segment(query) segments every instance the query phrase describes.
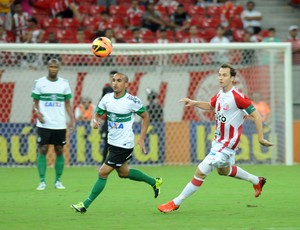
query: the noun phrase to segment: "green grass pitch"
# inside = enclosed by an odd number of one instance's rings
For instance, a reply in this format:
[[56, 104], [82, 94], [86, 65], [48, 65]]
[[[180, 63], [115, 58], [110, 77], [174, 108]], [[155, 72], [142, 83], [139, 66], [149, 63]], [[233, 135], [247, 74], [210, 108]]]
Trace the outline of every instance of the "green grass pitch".
[[33, 229], [41, 229], [45, 230], [52, 229], [74, 230], [107, 229], [140, 229], [144, 230], [153, 229], [171, 230], [200, 229], [245, 229], [249, 230], [264, 229], [289, 229], [300, 229], [300, 165], [292, 166], [270, 166], [262, 165], [252, 166], [244, 165], [243, 168], [254, 174], [266, 176], [267, 181], [262, 194], [259, 198], [254, 198], [252, 187], [250, 183], [232, 178], [218, 176], [215, 171], [208, 177], [203, 185], [197, 192], [184, 202], [177, 211], [166, 214], [158, 212], [157, 206], [170, 200], [179, 194], [185, 185], [193, 176], [196, 166], [168, 166], [136, 167], [153, 176], [160, 176], [164, 180], [160, 196], [154, 200], [152, 188], [146, 184], [118, 178], [116, 173], [112, 173], [109, 178], [105, 189], [90, 207], [85, 214], [76, 213], [70, 208], [70, 204], [79, 202], [87, 197], [97, 177], [97, 167], [73, 167], [65, 168], [62, 183], [68, 188], [64, 190], [57, 190], [53, 188], [54, 168], [47, 168], [47, 188], [44, 192], [35, 190], [38, 183], [37, 168], [0, 168], [0, 193], [1, 197], [0, 210], [0, 229]]

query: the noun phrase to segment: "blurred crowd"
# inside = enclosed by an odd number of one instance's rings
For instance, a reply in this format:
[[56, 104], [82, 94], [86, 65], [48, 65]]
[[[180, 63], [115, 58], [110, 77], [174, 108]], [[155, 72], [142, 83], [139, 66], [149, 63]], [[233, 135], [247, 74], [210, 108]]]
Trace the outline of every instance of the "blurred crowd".
[[[276, 28], [262, 28], [263, 14], [256, 9], [254, 1], [248, 1], [245, 6], [234, 0], [132, 0], [87, 0], [83, 1], [77, 0], [0, 0], [0, 42], [31, 43], [90, 43], [95, 37], [105, 36], [111, 39], [113, 43], [170, 43], [174, 42], [195, 43], [209, 42], [214, 43], [245, 42], [281, 42], [276, 36]], [[300, 47], [298, 35], [298, 25], [293, 25], [288, 29], [289, 35], [287, 41], [292, 42], [294, 47]], [[297, 7], [297, 1], [291, 1], [294, 7]], [[300, 51], [296, 49], [298, 56]]]

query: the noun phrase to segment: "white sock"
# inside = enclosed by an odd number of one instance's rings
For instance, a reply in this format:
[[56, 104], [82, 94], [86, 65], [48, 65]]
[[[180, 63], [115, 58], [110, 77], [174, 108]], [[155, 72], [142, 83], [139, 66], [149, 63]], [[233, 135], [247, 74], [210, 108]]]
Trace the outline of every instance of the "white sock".
[[241, 168], [237, 166], [231, 166], [230, 171], [228, 175], [229, 176], [244, 180], [251, 182], [254, 186], [255, 185], [259, 183], [259, 179], [258, 177], [254, 175], [249, 173]]
[[184, 200], [190, 196], [199, 189], [199, 188], [202, 184], [204, 180], [200, 178], [196, 177], [194, 177], [191, 182], [188, 183], [183, 190], [179, 196], [174, 199], [173, 198], [173, 202], [178, 206], [181, 205], [181, 204]]

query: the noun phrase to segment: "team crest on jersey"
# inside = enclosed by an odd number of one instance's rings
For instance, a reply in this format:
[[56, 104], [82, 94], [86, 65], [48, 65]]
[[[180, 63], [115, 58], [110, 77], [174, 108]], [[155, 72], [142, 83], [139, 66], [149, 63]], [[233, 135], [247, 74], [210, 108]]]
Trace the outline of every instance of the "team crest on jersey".
[[53, 94], [52, 96], [51, 94], [51, 99], [52, 101], [56, 101], [57, 99], [57, 95]]
[[225, 111], [229, 110], [229, 104], [225, 103], [226, 104], [222, 105], [223, 110], [225, 110]]
[[110, 120], [113, 121], [113, 122], [117, 120], [117, 115], [113, 113], [112, 113], [108, 116], [110, 116]]

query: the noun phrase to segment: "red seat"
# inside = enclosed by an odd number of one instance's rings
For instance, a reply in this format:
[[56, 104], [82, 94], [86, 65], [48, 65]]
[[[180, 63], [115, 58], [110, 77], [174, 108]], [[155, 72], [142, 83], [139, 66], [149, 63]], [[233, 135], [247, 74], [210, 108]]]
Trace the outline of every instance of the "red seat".
[[106, 28], [110, 28], [123, 27], [125, 26], [123, 19], [124, 18], [120, 16], [116, 16], [116, 15], [114, 16], [109, 18], [106, 23]]
[[76, 30], [73, 30], [65, 29], [63, 30], [58, 30], [57, 33], [57, 37], [60, 41], [62, 39], [69, 40], [73, 40], [76, 36]]
[[220, 20], [219, 16], [215, 16], [217, 17], [205, 18], [203, 18], [201, 22], [200, 27], [205, 28], [211, 28], [209, 27], [217, 28], [220, 24], [221, 21]]
[[[167, 39], [174, 41], [174, 36], [173, 31], [169, 30], [166, 30], [167, 35]], [[159, 29], [156, 33], [156, 38], [161, 38], [160, 32]]]
[[121, 29], [116, 33], [118, 33], [118, 37], [126, 42], [128, 42], [132, 40], [133, 35], [132, 30], [128, 29]]
[[243, 40], [243, 38], [245, 31], [241, 29], [237, 29], [239, 30], [234, 30], [233, 33], [233, 40], [236, 42], [242, 42]]
[[140, 32], [140, 36], [143, 41], [143, 42], [148, 43], [153, 43], [154, 41], [154, 34], [151, 30], [147, 29], [141, 29]]
[[62, 21], [62, 27], [65, 28], [69, 28], [73, 30], [78, 30], [76, 29], [80, 28], [81, 24], [76, 18], [63, 18]]
[[210, 16], [220, 15], [221, 13], [221, 8], [219, 6], [215, 5], [210, 5], [208, 6], [207, 7], [207, 15]]
[[188, 8], [187, 13], [191, 16], [195, 15], [199, 16], [200, 15], [204, 15], [206, 14], [205, 9], [200, 6], [198, 6], [190, 5]]
[[188, 33], [185, 31], [176, 31], [175, 34], [175, 38], [177, 41], [181, 41], [186, 37], [188, 36]]
[[87, 5], [79, 5], [78, 8], [79, 13], [83, 15], [88, 15], [89, 13], [89, 8], [91, 8]]
[[60, 28], [61, 26], [60, 20], [56, 18], [44, 18], [42, 22], [41, 26], [43, 29], [52, 30], [56, 30]]
[[234, 5], [230, 11], [231, 15], [241, 15], [241, 13], [242, 13], [244, 9], [243, 6], [239, 5], [236, 5], [235, 7]]
[[85, 30], [95, 31], [98, 30], [99, 26], [102, 21], [102, 20], [101, 16], [93, 16], [95, 17], [89, 16], [91, 17], [85, 17], [82, 23], [82, 27], [83, 26]]
[[[155, 5], [155, 10], [160, 12], [162, 17], [166, 16], [167, 14], [167, 10], [165, 6], [161, 5]], [[169, 12], [168, 13], [169, 15]]]
[[205, 41], [209, 42], [216, 34], [216, 29], [214, 28], [206, 28], [202, 30], [201, 31], [201, 35]]
[[104, 6], [96, 5], [90, 5], [89, 8], [89, 15], [91, 16], [95, 16], [100, 15], [107, 10], [106, 9]]
[[109, 11], [110, 15], [125, 16], [127, 15], [127, 8], [123, 5], [110, 5], [109, 7]]
[[194, 25], [198, 27], [201, 27], [202, 24], [204, 19], [204, 16], [200, 15], [201, 16], [195, 15], [194, 15], [191, 17], [190, 26]]
[[243, 27], [243, 22], [240, 16], [238, 15], [236, 15], [232, 17], [230, 23], [230, 25], [231, 29], [235, 29], [234, 30], [238, 29], [242, 29]]

